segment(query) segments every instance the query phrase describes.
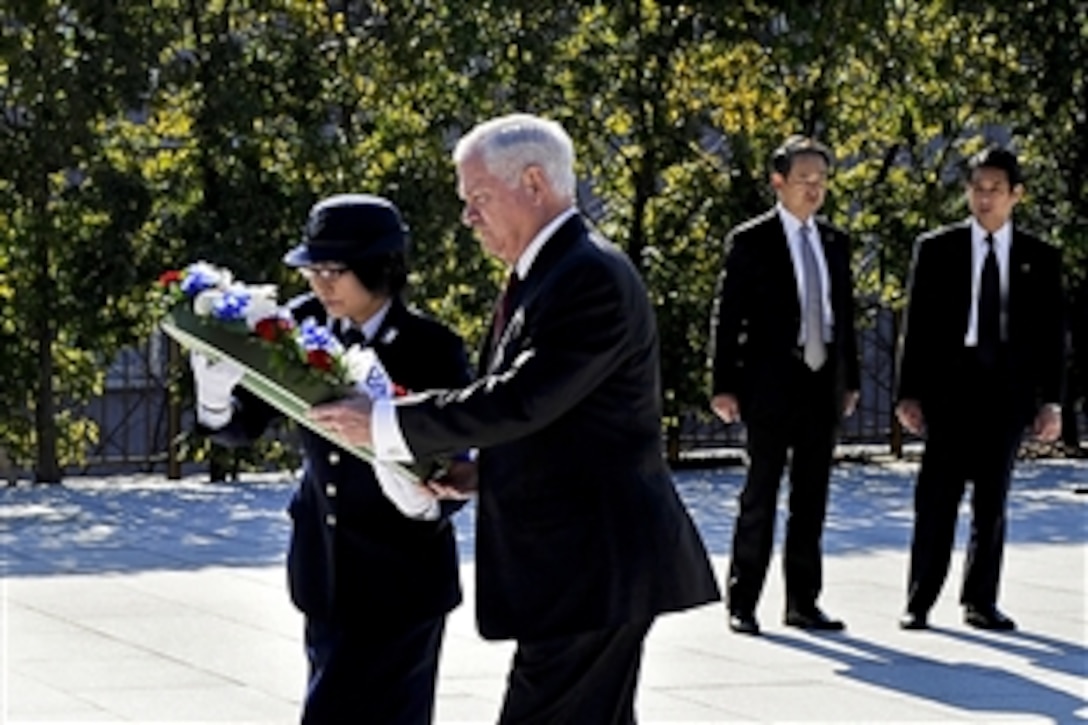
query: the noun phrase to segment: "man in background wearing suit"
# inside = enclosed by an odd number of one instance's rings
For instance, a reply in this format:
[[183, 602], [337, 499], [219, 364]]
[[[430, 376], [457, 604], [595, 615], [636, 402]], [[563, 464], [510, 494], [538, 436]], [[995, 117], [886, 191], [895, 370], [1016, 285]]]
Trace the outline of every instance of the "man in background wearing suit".
[[968, 478], [973, 482], [971, 531], [960, 599], [968, 626], [1009, 631], [1016, 625], [996, 607], [1006, 527], [1006, 501], [1013, 464], [1025, 427], [1031, 423], [1034, 435], [1042, 441], [1056, 441], [1061, 429], [1060, 406], [1064, 361], [1063, 295], [1059, 251], [1012, 224], [1012, 211], [1023, 195], [1021, 170], [1014, 153], [991, 146], [969, 160], [966, 195], [972, 218], [923, 235], [916, 244], [909, 286], [909, 301], [900, 348], [897, 415], [906, 430], [927, 437], [915, 491], [915, 515], [906, 610], [899, 625], [908, 630], [927, 629], [930, 610], [947, 576], [959, 507]]
[[310, 415], [385, 458], [405, 460], [478, 446], [477, 624], [484, 638], [517, 640], [500, 719], [502, 723], [632, 723], [643, 641], [658, 614], [694, 607], [721, 598], [705, 548], [678, 496], [663, 458], [658, 336], [654, 314], [643, 281], [625, 253], [590, 230], [576, 208], [573, 143], [557, 123], [517, 113], [485, 122], [460, 140], [454, 152], [464, 223], [473, 228], [486, 252], [502, 260], [512, 275], [481, 352], [478, 382], [468, 387], [373, 403], [373, 410], [356, 402], [317, 407]]
[[785, 624], [805, 629], [842, 630], [843, 623], [826, 615], [816, 603], [822, 588], [821, 541], [828, 494], [830, 469], [840, 416], [851, 414], [858, 399], [859, 377], [849, 240], [844, 232], [813, 216], [823, 204], [831, 156], [829, 149], [809, 138], [793, 136], [772, 154], [770, 181], [779, 201], [773, 209], [732, 229], [725, 244], [728, 251], [712, 316], [712, 409], [727, 425], [744, 420], [747, 430], [748, 473], [739, 501], [728, 580], [729, 626], [735, 632], [754, 635], [761, 633], [755, 613], [773, 548], [775, 516], [780, 483], [788, 458], [790, 487], [784, 551]]

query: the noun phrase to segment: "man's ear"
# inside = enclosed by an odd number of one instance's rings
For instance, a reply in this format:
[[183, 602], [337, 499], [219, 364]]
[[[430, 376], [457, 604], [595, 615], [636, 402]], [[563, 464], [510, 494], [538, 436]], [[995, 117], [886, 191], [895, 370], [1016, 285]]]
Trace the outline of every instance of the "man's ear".
[[785, 186], [786, 182], [785, 176], [778, 171], [770, 173], [770, 181], [772, 188], [777, 191], [782, 189]]
[[538, 165], [534, 165], [527, 166], [522, 173], [522, 185], [530, 194], [535, 201], [540, 201], [543, 196], [550, 192], [550, 183], [542, 168]]
[[1013, 204], [1019, 203], [1022, 199], [1024, 195], [1025, 191], [1025, 186], [1021, 183], [1014, 186], [1011, 192], [1013, 199]]

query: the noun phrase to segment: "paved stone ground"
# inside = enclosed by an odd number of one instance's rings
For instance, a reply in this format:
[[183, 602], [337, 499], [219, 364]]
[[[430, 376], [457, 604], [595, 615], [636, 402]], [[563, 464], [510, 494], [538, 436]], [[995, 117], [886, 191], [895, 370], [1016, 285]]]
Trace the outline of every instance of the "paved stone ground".
[[[252, 475], [235, 484], [207, 484], [193, 477], [173, 482], [154, 476], [73, 479], [61, 487], [18, 486], [0, 489], [0, 552], [4, 566], [0, 623], [0, 722], [288, 723], [296, 722], [305, 669], [300, 640], [301, 619], [287, 601], [282, 564], [288, 524], [284, 510], [293, 482], [284, 475]], [[832, 722], [960, 722], [1075, 723], [1088, 721], [1088, 633], [1086, 551], [1088, 540], [1088, 496], [1074, 491], [1088, 483], [1088, 461], [1023, 463], [1013, 486], [1002, 607], [1019, 621], [1020, 631], [1000, 635], [964, 627], [956, 600], [967, 517], [963, 515], [950, 580], [932, 616], [934, 630], [918, 634], [898, 631], [910, 530], [913, 465], [842, 465], [835, 469], [826, 537], [825, 609], [849, 623], [844, 634], [813, 635], [781, 627], [781, 572], [776, 555], [758, 614], [766, 634], [758, 639], [729, 633], [721, 604], [660, 618], [647, 642], [638, 708], [643, 723]], [[443, 657], [438, 707], [440, 723], [494, 723], [512, 645], [480, 640], [473, 621], [472, 506], [457, 517], [467, 601], [451, 617]], [[741, 469], [677, 472], [677, 485], [701, 529], [720, 577], [724, 574]]]

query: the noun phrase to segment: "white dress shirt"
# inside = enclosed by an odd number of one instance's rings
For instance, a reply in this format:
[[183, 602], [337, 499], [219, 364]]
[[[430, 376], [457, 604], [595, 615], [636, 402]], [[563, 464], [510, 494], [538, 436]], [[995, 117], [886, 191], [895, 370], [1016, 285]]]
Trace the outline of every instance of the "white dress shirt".
[[804, 346], [807, 335], [805, 321], [805, 307], [806, 295], [801, 246], [805, 241], [801, 231], [802, 224], [809, 228], [808, 239], [816, 261], [822, 289], [821, 310], [826, 343], [831, 341], [830, 333], [833, 328], [833, 313], [830, 300], [830, 284], [828, 268], [818, 228], [811, 216], [803, 222], [778, 203], [776, 207], [783, 226], [794, 270], [794, 275], [797, 286], [798, 300], [802, 314], [798, 332], [798, 345]]
[[387, 300], [385, 304], [374, 314], [367, 320], [361, 324], [356, 325], [348, 318], [336, 318], [334, 327], [335, 331], [342, 335], [353, 326], [358, 328], [360, 332], [364, 335], [368, 345], [372, 344], [392, 305], [392, 300]]
[[[972, 290], [968, 324], [964, 340], [965, 347], [976, 347], [978, 338], [978, 307], [982, 270], [989, 248], [986, 237], [989, 233], [972, 216], [971, 221], [972, 253]], [[999, 274], [1001, 300], [1000, 317], [1001, 340], [1007, 340], [1006, 306], [1003, 301], [1007, 299], [1009, 274], [1009, 259], [1012, 240], [1012, 229], [1011, 220], [1007, 222], [993, 234], [996, 258]]]

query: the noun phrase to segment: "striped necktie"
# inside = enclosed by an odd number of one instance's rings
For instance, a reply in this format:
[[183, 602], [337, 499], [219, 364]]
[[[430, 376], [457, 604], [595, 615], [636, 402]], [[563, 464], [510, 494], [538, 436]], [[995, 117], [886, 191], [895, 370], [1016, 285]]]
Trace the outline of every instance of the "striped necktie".
[[511, 271], [503, 290], [500, 294], [496, 304], [492, 339], [496, 344], [512, 314], [517, 293], [521, 281], [516, 272]]
[[801, 236], [801, 256], [804, 280], [805, 300], [803, 313], [805, 329], [803, 356], [805, 364], [812, 370], [818, 370], [824, 365], [827, 355], [823, 332], [824, 326], [822, 304], [823, 292], [819, 269], [812, 245], [810, 228], [803, 224], [800, 228]]

